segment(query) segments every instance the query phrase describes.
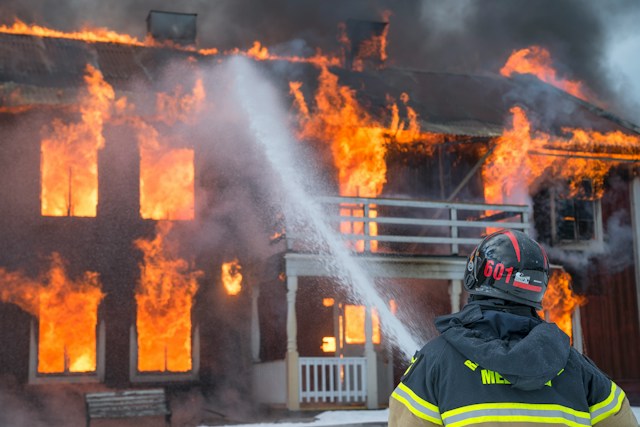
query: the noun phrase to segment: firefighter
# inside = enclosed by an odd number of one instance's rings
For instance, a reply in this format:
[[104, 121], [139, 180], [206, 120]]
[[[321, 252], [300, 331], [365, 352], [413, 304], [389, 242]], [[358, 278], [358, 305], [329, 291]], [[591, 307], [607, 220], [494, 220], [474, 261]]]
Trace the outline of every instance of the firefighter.
[[571, 347], [569, 337], [554, 324], [543, 321], [537, 313], [547, 286], [549, 274], [549, 262], [543, 247], [520, 231], [501, 230], [485, 237], [469, 256], [464, 275], [464, 288], [470, 295], [468, 303], [459, 313], [439, 317], [434, 321], [440, 334], [415, 354], [400, 383], [391, 395], [389, 407], [389, 427], [448, 426], [563, 426], [634, 427], [638, 425], [624, 392], [587, 358]]

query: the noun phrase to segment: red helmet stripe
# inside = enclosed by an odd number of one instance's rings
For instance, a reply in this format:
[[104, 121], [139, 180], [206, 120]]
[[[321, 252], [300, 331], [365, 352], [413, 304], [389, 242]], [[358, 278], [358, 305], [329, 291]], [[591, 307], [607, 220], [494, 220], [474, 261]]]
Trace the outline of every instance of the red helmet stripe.
[[540, 248], [543, 255], [544, 261], [544, 267], [547, 268], [549, 267], [548, 262], [548, 257], [545, 250], [540, 243], [536, 242]]
[[538, 292], [542, 291], [542, 287], [540, 286], [533, 285], [516, 281], [513, 281], [513, 286], [527, 290], [531, 291]]
[[514, 247], [516, 254], [518, 262], [522, 261], [521, 260], [520, 250], [519, 245], [517, 239], [514, 234], [510, 231], [505, 231], [505, 234], [508, 236], [512, 243]]

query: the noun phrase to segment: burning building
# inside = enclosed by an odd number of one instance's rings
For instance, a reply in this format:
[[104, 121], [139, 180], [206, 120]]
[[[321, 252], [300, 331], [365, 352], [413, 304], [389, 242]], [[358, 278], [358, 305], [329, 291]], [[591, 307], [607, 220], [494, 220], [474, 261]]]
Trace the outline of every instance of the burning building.
[[[180, 44], [157, 37], [143, 42], [118, 34], [64, 33], [17, 24], [0, 29], [0, 211], [0, 234], [7, 249], [0, 253], [0, 343], [1, 372], [26, 384], [86, 382], [119, 389], [149, 384], [224, 387], [232, 376], [259, 401], [293, 408], [323, 402], [350, 403], [375, 407], [386, 402], [402, 358], [395, 347], [383, 313], [392, 313], [429, 339], [431, 317], [460, 309], [463, 296], [461, 282], [466, 254], [483, 235], [494, 228], [507, 227], [533, 232], [546, 244], [556, 269], [543, 315], [573, 336], [574, 345], [589, 355], [633, 396], [640, 386], [640, 317], [638, 308], [640, 233], [637, 219], [640, 179], [636, 175], [640, 129], [593, 103], [577, 84], [569, 85], [549, 71], [549, 59], [541, 48], [514, 54], [501, 73], [483, 76], [384, 68], [386, 23], [374, 23], [369, 44], [361, 22], [350, 22], [364, 43], [349, 43], [349, 53], [366, 52], [365, 58], [276, 56], [258, 42], [248, 51], [199, 50], [194, 46], [189, 16], [181, 16]], [[304, 235], [304, 228], [281, 217], [277, 193], [264, 190], [267, 171], [245, 130], [251, 118], [239, 116], [225, 101], [225, 74], [212, 74], [233, 56], [245, 56], [278, 87], [291, 106], [289, 121], [316, 174], [329, 184], [321, 200], [358, 263], [373, 272], [382, 303], [375, 307], [335, 284], [335, 273]], [[534, 78], [536, 57], [547, 72]]]

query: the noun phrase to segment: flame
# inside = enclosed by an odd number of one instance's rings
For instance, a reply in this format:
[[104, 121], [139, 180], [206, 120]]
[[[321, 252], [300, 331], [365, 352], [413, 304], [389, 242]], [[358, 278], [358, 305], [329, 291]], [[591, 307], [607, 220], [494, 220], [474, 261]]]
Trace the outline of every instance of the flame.
[[80, 278], [73, 280], [67, 276], [65, 263], [59, 254], [53, 253], [49, 271], [42, 277], [37, 280], [30, 279], [19, 272], [8, 272], [0, 267], [0, 300], [15, 304], [38, 318], [39, 323], [38, 346], [38, 372], [49, 374], [72, 372], [91, 372], [96, 370], [97, 359], [96, 354], [96, 331], [98, 307], [104, 295], [100, 289], [98, 274], [94, 272], [86, 272]]
[[515, 51], [514, 50], [500, 71], [503, 76], [509, 77], [516, 73], [521, 74], [533, 74], [539, 79], [575, 96], [586, 101], [587, 99], [582, 83], [574, 81], [558, 78], [555, 70], [552, 64], [551, 56], [548, 50], [539, 46], [533, 46]]
[[[555, 137], [540, 131], [533, 130], [524, 109], [515, 106], [510, 110], [513, 115], [512, 124], [496, 141], [495, 145], [482, 170], [485, 185], [484, 190], [486, 203], [502, 203], [527, 204], [529, 192], [547, 173], [556, 178], [563, 178], [569, 182], [571, 195], [577, 195], [581, 181], [588, 179], [594, 184], [594, 197], [598, 198], [602, 195], [604, 178], [611, 168], [620, 162], [602, 160], [592, 154], [601, 152], [604, 157], [608, 157], [611, 151], [622, 153], [615, 156], [615, 159], [638, 158], [638, 154], [634, 154], [640, 145], [640, 137], [627, 135], [619, 131], [604, 133], [582, 129], [566, 128], [562, 129], [565, 137]], [[588, 155], [577, 157], [575, 152], [583, 152]], [[563, 153], [575, 154], [570, 157], [556, 155]]]
[[142, 218], [160, 220], [166, 219], [179, 220], [190, 220], [194, 218], [194, 150], [186, 148], [179, 149], [166, 147], [160, 143], [160, 136], [156, 129], [148, 125], [139, 123], [138, 127], [143, 129], [138, 135], [140, 150], [140, 214]]
[[192, 370], [192, 353], [191, 342], [192, 338], [191, 311], [195, 294], [198, 288], [197, 280], [203, 272], [191, 270], [188, 262], [177, 255], [177, 248], [167, 237], [173, 225], [168, 222], [157, 222], [156, 237], [152, 240], [138, 239], [134, 244], [143, 252], [144, 260], [140, 265], [141, 277], [135, 295], [137, 305], [138, 371], [185, 372]]
[[328, 353], [335, 353], [336, 351], [336, 338], [334, 337], [323, 337], [322, 339], [322, 343], [321, 348], [323, 352]]
[[[350, 305], [348, 304], [344, 306], [345, 340], [345, 344], [364, 344], [366, 339], [365, 330], [365, 307], [358, 305]], [[373, 331], [372, 340], [373, 344], [380, 344], [380, 325], [378, 311], [374, 309], [372, 311], [372, 327]]]
[[586, 303], [586, 298], [573, 293], [571, 286], [571, 277], [567, 272], [559, 270], [554, 270], [549, 280], [548, 287], [543, 299], [543, 312], [548, 315], [549, 321], [557, 324], [559, 328], [572, 338], [572, 315], [576, 308]]
[[88, 92], [80, 101], [81, 121], [67, 124], [55, 119], [50, 129], [43, 130], [44, 136], [41, 142], [41, 214], [48, 216], [83, 216], [92, 217], [96, 216], [98, 197], [98, 168], [97, 163], [98, 151], [104, 147], [104, 138], [102, 134], [104, 122], [109, 119], [115, 95], [112, 87], [104, 81], [101, 72], [88, 64], [85, 78]]
[[[298, 118], [300, 126], [298, 137], [302, 139], [325, 141], [331, 146], [334, 164], [337, 169], [340, 195], [350, 197], [376, 197], [380, 194], [385, 183], [387, 169], [385, 159], [388, 142], [409, 143], [424, 140], [430, 148], [443, 140], [444, 136], [420, 131], [416, 111], [407, 106], [408, 123], [400, 119], [397, 104], [393, 103], [389, 108], [391, 115], [390, 125], [385, 125], [372, 117], [360, 104], [353, 89], [339, 84], [338, 77], [330, 72], [327, 67], [322, 67], [319, 77], [319, 85], [315, 95], [315, 105], [313, 109], [309, 108], [302, 93], [300, 82], [290, 82], [290, 90], [299, 114]], [[341, 223], [341, 232], [351, 234], [364, 234], [364, 222], [349, 221]], [[341, 215], [360, 217], [364, 216], [363, 208], [345, 208], [341, 210]], [[377, 224], [371, 221], [369, 233], [372, 237], [377, 235]], [[364, 241], [357, 241], [355, 250], [362, 251], [364, 247]], [[402, 94], [401, 99], [406, 106], [409, 100], [408, 95]], [[377, 250], [377, 241], [371, 241], [372, 251]], [[376, 214], [374, 205], [369, 217], [374, 218]]]
[[193, 123], [198, 113], [202, 110], [206, 96], [206, 92], [201, 78], [197, 78], [191, 93], [184, 93], [184, 88], [180, 85], [176, 86], [172, 94], [164, 93], [158, 93], [156, 101], [156, 107], [158, 115], [157, 119], [162, 122], [168, 125], [173, 125], [178, 121], [185, 123]]
[[[140, 213], [142, 218], [160, 220], [190, 220], [194, 218], [194, 175], [194, 150], [190, 148], [172, 148], [171, 144], [179, 140], [179, 136], [163, 135], [149, 123], [139, 119], [132, 122], [136, 129], [140, 154]], [[156, 100], [157, 120], [171, 126], [178, 122], [193, 124], [204, 107], [206, 95], [202, 80], [198, 77], [191, 92], [186, 94], [181, 86], [177, 86], [172, 94], [159, 93]]]
[[[91, 43], [100, 42], [149, 47], [162, 47], [196, 53], [203, 56], [212, 56], [220, 54], [220, 49], [213, 47], [199, 49], [193, 46], [183, 46], [169, 40], [159, 41], [149, 37], [142, 41], [132, 36], [104, 28], [85, 28], [80, 31], [67, 32], [36, 25], [30, 25], [16, 19], [12, 26], [0, 25], [0, 33], [56, 38], [79, 40]], [[342, 66], [342, 61], [336, 56], [325, 55], [319, 49], [314, 56], [307, 57], [274, 55], [269, 52], [267, 47], [263, 46], [259, 41], [254, 41], [253, 45], [245, 51], [236, 48], [225, 51], [224, 55], [243, 55], [258, 60], [280, 60], [299, 63], [309, 63], [318, 66]]]
[[12, 26], [8, 26], [4, 25], [0, 26], [0, 33], [4, 33], [26, 35], [41, 37], [46, 37], [70, 39], [81, 40], [91, 42], [105, 42], [125, 44], [143, 46], [144, 44], [134, 37], [103, 28], [84, 29], [80, 31], [72, 32], [65, 32], [47, 28], [37, 25], [28, 25], [20, 20], [16, 19]]
[[235, 295], [239, 294], [242, 289], [242, 281], [243, 277], [241, 273], [241, 266], [238, 260], [234, 258], [234, 260], [222, 264], [221, 269], [221, 280], [226, 291], [228, 295]]
[[315, 55], [309, 57], [291, 56], [285, 56], [273, 54], [269, 52], [268, 48], [258, 41], [254, 41], [251, 47], [245, 51], [238, 48], [235, 48], [225, 51], [225, 55], [239, 55], [246, 56], [253, 59], [261, 61], [285, 61], [295, 63], [309, 63], [319, 67], [328, 66], [341, 66], [342, 62], [338, 57], [325, 55], [319, 50], [317, 50]]

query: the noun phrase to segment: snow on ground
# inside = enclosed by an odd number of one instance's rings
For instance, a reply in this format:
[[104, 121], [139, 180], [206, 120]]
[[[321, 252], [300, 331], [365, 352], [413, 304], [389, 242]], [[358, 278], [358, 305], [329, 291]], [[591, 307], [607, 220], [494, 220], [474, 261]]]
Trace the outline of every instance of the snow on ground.
[[316, 415], [314, 420], [310, 420], [307, 422], [283, 423], [282, 422], [272, 423], [244, 424], [235, 424], [226, 427], [265, 427], [269, 426], [286, 427], [304, 427], [337, 426], [348, 424], [377, 423], [385, 423], [388, 419], [388, 409], [383, 410], [356, 410], [328, 411]]
[[[363, 410], [341, 411], [330, 411], [324, 412], [316, 416], [315, 420], [307, 422], [285, 423], [268, 423], [235, 425], [227, 427], [265, 427], [269, 426], [286, 427], [304, 427], [337, 426], [348, 424], [375, 423], [383, 423], [387, 421], [388, 417], [388, 409], [383, 410]], [[633, 411], [637, 419], [640, 421], [640, 407], [632, 407]]]

